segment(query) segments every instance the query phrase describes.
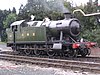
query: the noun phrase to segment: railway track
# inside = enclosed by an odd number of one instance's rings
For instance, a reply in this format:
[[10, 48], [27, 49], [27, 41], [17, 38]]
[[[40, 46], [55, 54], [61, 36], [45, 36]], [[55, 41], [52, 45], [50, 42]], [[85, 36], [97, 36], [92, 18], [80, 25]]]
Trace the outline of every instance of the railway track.
[[[79, 56], [76, 58], [63, 57], [59, 56], [55, 56], [50, 58], [57, 59], [70, 60], [81, 61], [85, 62], [83, 61], [88, 62], [93, 62], [100, 63], [100, 57], [94, 57], [90, 56], [84, 57]], [[6, 54], [10, 55], [8, 54], [12, 55], [16, 55], [27, 56], [23, 54], [16, 54], [16, 52], [8, 51], [3, 51], [1, 52], [0, 53], [1, 54]], [[43, 56], [39, 56], [41, 58], [47, 58], [49, 57], [45, 55]], [[33, 55], [29, 56], [32, 57], [38, 57], [34, 55]]]
[[25, 63], [29, 63], [42, 66], [45, 67], [43, 66], [48, 67], [53, 67], [66, 69], [79, 70], [83, 71], [88, 72], [100, 73], [100, 63], [96, 62], [91, 62], [76, 60], [69, 60], [55, 59], [45, 58], [31, 57], [26, 56], [12, 55], [4, 54], [0, 54], [0, 59], [4, 60], [15, 61]]

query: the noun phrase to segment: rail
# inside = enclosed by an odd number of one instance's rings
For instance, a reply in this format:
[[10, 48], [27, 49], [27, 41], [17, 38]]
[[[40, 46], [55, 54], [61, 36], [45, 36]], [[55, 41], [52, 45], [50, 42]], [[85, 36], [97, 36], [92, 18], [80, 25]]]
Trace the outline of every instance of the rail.
[[83, 63], [83, 61], [69, 60], [56, 59], [44, 58], [32, 57], [24, 56], [12, 55], [4, 54], [0, 54], [0, 59], [4, 60], [15, 61], [25, 63], [29, 63], [42, 66], [47, 66], [45, 67], [49, 66], [47, 67], [53, 67], [67, 69], [77, 70], [86, 71], [87, 72], [88, 71], [89, 72], [100, 73], [100, 63], [94, 62], [96, 63], [92, 62], [88, 62], [84, 61]]

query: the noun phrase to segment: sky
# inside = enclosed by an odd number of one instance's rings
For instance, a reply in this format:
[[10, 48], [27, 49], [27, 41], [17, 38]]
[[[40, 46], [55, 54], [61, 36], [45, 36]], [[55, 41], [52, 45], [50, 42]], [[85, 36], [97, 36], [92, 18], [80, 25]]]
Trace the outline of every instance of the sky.
[[[74, 6], [78, 5], [78, 6], [82, 4], [84, 5], [85, 4], [90, 1], [88, 0], [66, 0], [69, 1], [72, 3], [73, 3]], [[100, 4], [100, 0], [98, 0], [99, 5]], [[96, 0], [91, 0], [94, 2]]]
[[22, 3], [24, 6], [27, 2], [27, 0], [0, 0], [0, 8], [1, 10], [5, 10], [5, 9], [9, 10], [9, 7], [11, 10], [14, 6], [17, 10], [17, 12], [20, 7]]
[[[27, 2], [27, 0], [0, 0], [0, 9], [2, 10], [7, 9], [8, 11], [9, 7], [11, 10], [14, 6], [17, 10], [17, 12], [20, 7], [22, 3], [24, 6]], [[81, 5], [81, 2], [83, 4], [88, 2], [90, 0], [66, 0], [72, 2], [74, 5], [78, 4], [76, 5]], [[100, 0], [98, 0], [99, 2], [100, 4]], [[92, 0], [94, 1], [96, 0]]]

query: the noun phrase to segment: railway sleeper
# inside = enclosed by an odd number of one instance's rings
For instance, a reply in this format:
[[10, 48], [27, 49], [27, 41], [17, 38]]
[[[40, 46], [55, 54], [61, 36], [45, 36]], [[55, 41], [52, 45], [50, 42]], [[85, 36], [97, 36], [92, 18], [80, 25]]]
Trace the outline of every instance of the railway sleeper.
[[[53, 63], [55, 62], [43, 61], [39, 60], [35, 61], [33, 59], [33, 61], [29, 59], [27, 60], [28, 59], [23, 59], [12, 57], [14, 58], [8, 57], [10, 58], [4, 57], [0, 57], [0, 59], [2, 59], [12, 61], [22, 62], [34, 64], [39, 65], [43, 65], [41, 66], [45, 65], [43, 66], [47, 65], [49, 67], [64, 68], [67, 69], [65, 68], [69, 69], [76, 70], [78, 69], [83, 71], [96, 72], [100, 72], [100, 68], [98, 67], [93, 67], [89, 66], [79, 65], [75, 64], [77, 65], [73, 64], [65, 64], [57, 62]], [[70, 62], [69, 61], [69, 63], [70, 63]], [[90, 65], [91, 65], [91, 64], [90, 63]]]

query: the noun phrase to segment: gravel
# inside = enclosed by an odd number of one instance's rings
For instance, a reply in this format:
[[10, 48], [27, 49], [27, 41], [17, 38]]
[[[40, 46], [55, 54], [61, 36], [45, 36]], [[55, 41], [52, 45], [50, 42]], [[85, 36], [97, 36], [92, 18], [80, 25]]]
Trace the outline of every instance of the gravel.
[[[0, 75], [100, 75], [100, 74], [95, 74], [87, 72], [76, 71], [68, 70], [64, 70], [60, 68], [53, 68], [51, 67], [47, 68], [34, 65], [24, 64], [20, 63], [22, 64], [14, 62], [12, 62], [8, 61], [10, 62], [6, 61], [0, 60]], [[6, 44], [0, 44], [0, 51], [11, 51], [11, 48], [7, 47], [6, 48]]]
[[95, 74], [87, 72], [74, 71], [70, 70], [66, 70], [66, 71], [60, 68], [56, 69], [58, 68], [53, 68], [51, 67], [47, 68], [34, 65], [24, 64], [17, 63], [13, 62], [0, 60], [0, 75], [100, 75], [100, 74]]
[[0, 44], [0, 51], [12, 51], [11, 47], [7, 47], [6, 44]]

